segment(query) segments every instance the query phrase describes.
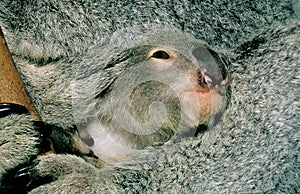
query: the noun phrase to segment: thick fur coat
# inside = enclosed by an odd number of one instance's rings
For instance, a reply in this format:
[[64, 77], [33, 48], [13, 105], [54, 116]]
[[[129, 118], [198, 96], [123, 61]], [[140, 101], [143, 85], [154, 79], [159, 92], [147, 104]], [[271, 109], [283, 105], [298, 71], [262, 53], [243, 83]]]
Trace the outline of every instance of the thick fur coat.
[[[39, 157], [40, 134], [30, 117], [25, 115], [11, 115], [0, 119], [0, 188], [4, 193], [14, 189], [12, 183], [19, 181], [23, 166], [31, 167], [25, 173], [30, 180], [24, 184], [31, 193], [101, 193], [105, 192], [128, 193], [176, 192], [181, 193], [299, 193], [300, 172], [299, 159], [300, 120], [299, 115], [300, 71], [300, 40], [299, 1], [232, 1], [222, 0], [210, 2], [190, 1], [169, 2], [157, 0], [144, 2], [134, 1], [55, 1], [11, 1], [1, 0], [0, 5], [0, 22], [16, 64], [22, 75], [28, 91], [45, 122], [55, 128], [53, 137], [61, 137], [56, 143], [58, 153]], [[72, 78], [78, 75], [77, 67], [86, 56], [91, 56], [90, 47], [102, 41], [112, 41], [111, 45], [121, 45], [110, 49], [117, 53], [126, 46], [133, 44], [136, 39], [134, 26], [140, 28], [139, 35], [160, 28], [176, 28], [206, 42], [214, 48], [221, 50], [229, 56], [232, 64], [231, 75], [231, 96], [229, 105], [218, 125], [200, 134], [196, 137], [184, 138], [177, 141], [153, 146], [120, 162], [101, 169], [94, 166], [74, 148], [68, 132], [72, 132], [75, 121], [72, 110], [71, 93], [65, 90], [71, 83]], [[124, 37], [119, 37], [119, 31], [128, 35]]]

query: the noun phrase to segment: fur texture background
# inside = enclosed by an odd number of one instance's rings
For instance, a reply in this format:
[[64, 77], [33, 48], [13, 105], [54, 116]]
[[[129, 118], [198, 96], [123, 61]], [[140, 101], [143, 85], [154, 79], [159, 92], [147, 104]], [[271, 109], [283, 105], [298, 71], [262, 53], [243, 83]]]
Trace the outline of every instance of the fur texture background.
[[[232, 93], [230, 105], [224, 115], [221, 123], [199, 136], [148, 148], [141, 154], [133, 156], [115, 165], [102, 169], [97, 169], [66, 148], [59, 154], [39, 157], [35, 159], [38, 153], [39, 135], [29, 117], [13, 115], [0, 119], [0, 188], [6, 191], [11, 187], [7, 182], [7, 177], [25, 164], [38, 164], [31, 169], [31, 193], [65, 193], [130, 192], [227, 193], [272, 193], [276, 192], [295, 193], [299, 192], [300, 173], [299, 158], [300, 120], [299, 115], [300, 71], [300, 42], [299, 1], [228, 1], [224, 0], [214, 1], [150, 1], [146, 2], [132, 1], [86, 1], [81, 0], [71, 1], [11, 1], [1, 0], [0, 5], [0, 22], [15, 60], [22, 73], [28, 90], [45, 121], [66, 131], [71, 131], [74, 120], [72, 116], [72, 105], [69, 101], [71, 94], [64, 91], [70, 79], [76, 73], [75, 69], [92, 45], [111, 35], [116, 31], [138, 25], [144, 25], [146, 30], [156, 25], [168, 28], [175, 27], [198, 38], [206, 41], [212, 46], [230, 54], [232, 59], [231, 87]], [[68, 146], [70, 141], [66, 135], [65, 140]], [[130, 42], [130, 36], [123, 43]]]

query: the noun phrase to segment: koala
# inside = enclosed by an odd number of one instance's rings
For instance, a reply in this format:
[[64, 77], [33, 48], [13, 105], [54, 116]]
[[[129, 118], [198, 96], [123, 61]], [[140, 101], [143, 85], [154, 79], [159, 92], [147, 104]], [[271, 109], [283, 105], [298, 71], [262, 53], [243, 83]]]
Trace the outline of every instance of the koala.
[[42, 177], [51, 176], [55, 181], [33, 189], [31, 193], [51, 192], [49, 193], [72, 192], [102, 193], [107, 192], [144, 192], [148, 193], [159, 192], [198, 193], [222, 193], [239, 192], [261, 193], [259, 192], [273, 193], [280, 192], [295, 193], [299, 192], [299, 163], [298, 159], [299, 151], [299, 119], [297, 115], [299, 108], [299, 75], [299, 32], [300, 28], [299, 21], [292, 21], [270, 27], [242, 45], [236, 51], [231, 78], [232, 95], [230, 99], [230, 104], [224, 113], [222, 121], [211, 129], [199, 134], [197, 137], [183, 138], [178, 141], [157, 145], [144, 149], [142, 153], [134, 154], [113, 165], [109, 165], [104, 168], [98, 168], [72, 155], [47, 155], [32, 171]]
[[[182, 34], [168, 31], [164, 31], [153, 35], [146, 35], [147, 39], [137, 42], [135, 47], [131, 47], [120, 53], [113, 55], [114, 57], [106, 63], [104, 59], [109, 57], [102, 53], [111, 47], [115, 47], [112, 43], [96, 45], [88, 51], [78, 68], [79, 72], [85, 71], [84, 75], [79, 75], [72, 85], [74, 91], [73, 104], [73, 113], [79, 126], [79, 132], [84, 141], [91, 145], [95, 154], [107, 162], [117, 160], [136, 150], [140, 150], [156, 143], [168, 141], [175, 134], [186, 135], [190, 132], [193, 137], [199, 127], [213, 125], [217, 115], [224, 111], [227, 103], [228, 79], [228, 65], [224, 57], [212, 50], [202, 42]], [[117, 32], [120, 37], [127, 37], [127, 33]]]
[[[287, 21], [297, 17], [290, 2], [270, 1], [247, 1], [242, 3], [222, 0], [213, 3], [192, 1], [168, 2], [156, 0], [148, 2], [107, 1], [103, 2], [65, 1], [30, 2], [24, 1], [1, 1], [0, 22], [17, 66], [22, 76], [28, 91], [47, 126], [51, 132], [50, 137], [57, 153], [40, 157], [40, 131], [45, 129], [36, 127], [28, 115], [10, 115], [0, 119], [1, 143], [0, 153], [7, 153], [1, 161], [1, 191], [6, 192], [16, 189], [11, 185], [16, 179], [26, 186], [24, 192], [39, 193], [83, 192], [90, 193], [113, 192], [224, 192], [296, 192], [300, 189], [297, 184], [299, 175], [297, 157], [299, 153], [299, 135], [297, 131], [299, 124], [296, 114], [298, 108], [297, 99], [297, 77], [299, 25], [297, 21]], [[130, 151], [120, 158], [110, 157], [96, 144], [104, 140], [99, 131], [99, 120], [103, 132], [112, 131], [122, 137], [125, 143], [113, 140]], [[195, 83], [203, 89], [217, 89], [214, 97], [210, 96], [214, 103], [208, 103], [209, 113], [199, 116], [198, 112], [201, 104], [198, 95], [178, 96], [183, 86], [189, 86], [195, 90]], [[178, 73], [178, 77], [171, 77], [164, 71], [166, 79], [149, 76], [132, 67], [123, 67], [133, 61], [144, 68], [151, 64], [163, 70], [168, 64], [177, 67], [171, 70]], [[231, 90], [228, 90], [226, 60], [218, 50], [231, 57], [232, 69], [230, 74]], [[176, 104], [185, 99], [195, 99], [195, 104], [184, 103], [182, 112], [178, 113]], [[138, 101], [153, 97], [155, 103], [130, 103], [131, 98]], [[142, 122], [144, 131], [129, 131]], [[183, 85], [176, 88], [174, 83], [178, 83], [183, 74]], [[126, 110], [130, 117], [125, 119], [119, 115]], [[170, 101], [162, 101], [158, 96], [162, 94]], [[200, 130], [202, 124], [208, 125], [208, 130]], [[154, 134], [151, 125], [160, 126]], [[173, 123], [166, 128], [161, 122]], [[203, 63], [203, 57], [207, 57], [204, 61], [213, 63], [209, 65]], [[118, 129], [121, 123], [127, 130]], [[134, 140], [134, 145], [128, 143], [128, 139]], [[115, 102], [114, 96], [123, 97]], [[165, 115], [170, 110], [176, 114]], [[116, 117], [109, 119], [112, 111]], [[218, 114], [225, 112], [220, 120]], [[140, 76], [135, 81], [131, 76]], [[112, 153], [119, 150], [111, 147]], [[125, 122], [133, 119], [138, 122]], [[147, 138], [139, 140], [140, 135]], [[161, 140], [166, 143], [157, 145]], [[27, 180], [21, 180], [24, 174]]]

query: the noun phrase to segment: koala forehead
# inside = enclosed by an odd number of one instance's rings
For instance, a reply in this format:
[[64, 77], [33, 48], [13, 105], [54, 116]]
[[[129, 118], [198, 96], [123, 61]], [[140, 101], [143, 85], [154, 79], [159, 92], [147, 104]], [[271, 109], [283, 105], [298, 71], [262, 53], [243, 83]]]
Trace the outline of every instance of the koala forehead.
[[190, 36], [183, 33], [175, 32], [161, 31], [161, 32], [153, 34], [154, 35], [149, 35], [147, 39], [141, 43], [147, 45], [145, 44], [160, 46], [166, 46], [171, 47], [187, 57], [191, 57], [193, 49], [199, 47], [206, 47], [206, 43], [202, 41], [198, 40], [193, 37]]

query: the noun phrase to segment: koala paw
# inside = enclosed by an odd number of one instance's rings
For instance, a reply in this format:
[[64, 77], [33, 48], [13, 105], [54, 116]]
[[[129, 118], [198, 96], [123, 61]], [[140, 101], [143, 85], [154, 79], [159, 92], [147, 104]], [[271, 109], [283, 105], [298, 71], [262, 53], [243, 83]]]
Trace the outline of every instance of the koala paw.
[[[38, 157], [38, 164], [31, 169], [30, 170], [30, 175], [31, 179], [30, 184], [30, 188], [35, 188], [30, 193], [44, 193], [57, 191], [60, 194], [59, 190], [63, 188], [63, 192], [69, 193], [65, 191], [69, 190], [73, 194], [76, 190], [81, 191], [86, 191], [85, 189], [94, 183], [88, 180], [94, 179], [91, 177], [96, 177], [99, 170], [93, 166], [86, 162], [81, 158], [74, 155], [52, 154], [47, 155]], [[58, 186], [63, 184], [63, 187]]]
[[14, 169], [10, 171], [1, 178], [4, 180], [5, 180], [3, 184], [0, 185], [0, 192], [3, 193], [19, 193], [24, 194], [28, 192], [27, 187], [30, 181], [30, 172], [31, 166], [28, 165], [30, 164], [24, 164], [19, 167]]

